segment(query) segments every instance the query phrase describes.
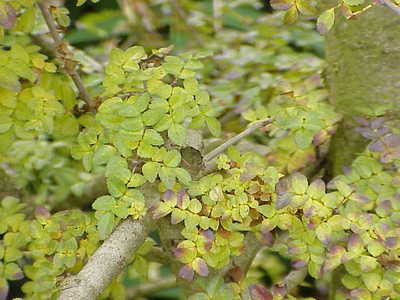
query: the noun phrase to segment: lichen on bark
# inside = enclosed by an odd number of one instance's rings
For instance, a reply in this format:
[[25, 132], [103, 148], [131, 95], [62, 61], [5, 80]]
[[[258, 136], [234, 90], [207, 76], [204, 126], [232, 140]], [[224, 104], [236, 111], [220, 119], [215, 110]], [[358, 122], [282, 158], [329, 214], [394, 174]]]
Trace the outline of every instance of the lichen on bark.
[[386, 7], [376, 6], [349, 20], [338, 14], [332, 31], [328, 34], [326, 42], [326, 57], [328, 65], [327, 74], [327, 84], [330, 91], [330, 101], [343, 116], [343, 122], [332, 142], [329, 157], [329, 162], [331, 175], [336, 175], [342, 172], [343, 167], [349, 165], [356, 155], [364, 150], [367, 141], [352, 129], [357, 125], [353, 118], [359, 116], [377, 113], [385, 106], [389, 108], [396, 106], [400, 100], [400, 18]]

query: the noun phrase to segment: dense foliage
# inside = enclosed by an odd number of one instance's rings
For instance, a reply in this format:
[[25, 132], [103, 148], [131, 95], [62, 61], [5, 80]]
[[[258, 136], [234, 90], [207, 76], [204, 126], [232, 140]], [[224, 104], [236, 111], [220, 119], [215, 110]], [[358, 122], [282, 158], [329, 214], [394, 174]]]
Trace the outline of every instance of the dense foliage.
[[[80, 0], [62, 5], [57, 1], [11, 0], [0, 2], [0, 181], [4, 187], [0, 191], [0, 298], [56, 299], [71, 274], [78, 274], [94, 253], [123, 220], [140, 221], [150, 217], [152, 225], [146, 240], [132, 256], [124, 271], [100, 294], [102, 299], [214, 299], [400, 299], [400, 192], [400, 128], [392, 109], [382, 106], [366, 109], [356, 129], [368, 142], [367, 148], [338, 176], [332, 176], [326, 161], [331, 141], [342, 119], [330, 102], [323, 78], [323, 39], [314, 29], [325, 35], [334, 25], [335, 13], [342, 12], [349, 20], [383, 1], [345, 0], [322, 8], [311, 1], [271, 0], [271, 8], [287, 11], [270, 14], [263, 5], [254, 1], [218, 1], [170, 0], [101, 2], [96, 4]], [[99, 11], [88, 13], [89, 6]]]

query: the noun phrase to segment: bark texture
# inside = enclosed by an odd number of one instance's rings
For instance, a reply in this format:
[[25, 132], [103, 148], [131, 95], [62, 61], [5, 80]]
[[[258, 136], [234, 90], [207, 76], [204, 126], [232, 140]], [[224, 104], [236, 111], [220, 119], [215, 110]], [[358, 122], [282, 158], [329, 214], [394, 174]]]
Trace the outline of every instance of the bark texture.
[[329, 158], [330, 168], [332, 175], [340, 174], [344, 166], [350, 165], [356, 155], [364, 150], [367, 141], [358, 134], [352, 130], [356, 125], [354, 117], [363, 115], [367, 112], [377, 112], [378, 108], [385, 104], [390, 108], [400, 103], [400, 17], [388, 8], [383, 6], [377, 6], [348, 21], [343, 16], [337, 16], [334, 27], [327, 37], [326, 48], [326, 55], [328, 64], [327, 79], [331, 102], [344, 117], [344, 122], [333, 140]]
[[144, 241], [148, 235], [151, 227], [151, 220], [148, 216], [139, 221], [136, 221], [129, 218], [122, 222], [109, 237], [96, 251], [80, 272], [75, 276], [68, 278], [61, 284], [59, 300], [95, 300], [98, 296], [124, 268], [132, 257], [134, 252]]

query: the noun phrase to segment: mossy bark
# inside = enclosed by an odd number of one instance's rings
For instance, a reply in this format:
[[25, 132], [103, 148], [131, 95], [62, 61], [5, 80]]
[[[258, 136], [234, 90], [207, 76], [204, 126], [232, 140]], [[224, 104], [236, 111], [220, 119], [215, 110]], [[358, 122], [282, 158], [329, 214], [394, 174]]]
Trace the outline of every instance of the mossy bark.
[[361, 115], [365, 115], [365, 111], [376, 112], [380, 106], [385, 105], [392, 107], [399, 104], [400, 100], [400, 17], [384, 6], [377, 6], [350, 20], [346, 20], [343, 16], [337, 16], [334, 27], [328, 35], [326, 42], [326, 56], [328, 64], [327, 77], [327, 82], [330, 93], [330, 100], [344, 117], [343, 124], [333, 139], [329, 159], [331, 175], [336, 175], [341, 173], [344, 166], [350, 165], [355, 156], [365, 149], [367, 141], [353, 130], [356, 125], [354, 118]]

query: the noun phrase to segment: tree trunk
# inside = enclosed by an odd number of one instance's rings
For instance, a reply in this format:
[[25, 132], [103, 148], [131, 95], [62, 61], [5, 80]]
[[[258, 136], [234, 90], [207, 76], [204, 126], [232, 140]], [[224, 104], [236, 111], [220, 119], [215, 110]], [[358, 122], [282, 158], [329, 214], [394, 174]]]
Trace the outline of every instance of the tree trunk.
[[331, 102], [344, 117], [343, 124], [332, 141], [329, 157], [329, 168], [332, 176], [342, 173], [342, 167], [350, 165], [356, 154], [364, 151], [367, 141], [352, 129], [358, 124], [354, 121], [354, 117], [378, 112], [379, 108], [384, 106], [393, 107], [400, 102], [400, 17], [384, 6], [376, 6], [350, 20], [346, 20], [343, 16], [337, 16], [334, 27], [328, 35], [326, 43], [326, 56], [328, 64], [327, 79]]

